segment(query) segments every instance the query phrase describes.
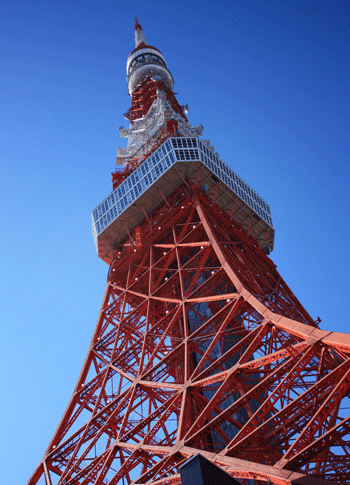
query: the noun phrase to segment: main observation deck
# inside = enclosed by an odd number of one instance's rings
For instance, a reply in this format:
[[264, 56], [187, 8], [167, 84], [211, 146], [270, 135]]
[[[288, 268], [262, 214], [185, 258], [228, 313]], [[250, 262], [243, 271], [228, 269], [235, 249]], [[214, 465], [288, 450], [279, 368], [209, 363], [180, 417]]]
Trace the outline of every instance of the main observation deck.
[[253, 190], [208, 147], [206, 143], [196, 137], [173, 137], [166, 141], [150, 156], [92, 212], [93, 234], [99, 258], [110, 264], [117, 244], [121, 243], [128, 235], [145, 217], [145, 212], [150, 212], [163, 202], [163, 195], [168, 196], [184, 181], [181, 176], [194, 182], [204, 190], [210, 198], [214, 199], [217, 204], [252, 235], [262, 247], [268, 246], [272, 251], [274, 242], [274, 229], [269, 205]]

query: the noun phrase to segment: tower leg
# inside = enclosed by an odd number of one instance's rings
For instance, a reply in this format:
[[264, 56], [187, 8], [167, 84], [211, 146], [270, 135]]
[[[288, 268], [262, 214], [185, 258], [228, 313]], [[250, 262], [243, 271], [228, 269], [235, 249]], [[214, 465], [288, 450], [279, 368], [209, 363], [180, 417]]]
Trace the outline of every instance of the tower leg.
[[28, 483], [35, 485], [42, 476], [47, 484], [161, 484], [180, 483], [179, 468], [191, 457], [199, 452], [236, 479], [287, 485], [301, 482], [319, 484], [331, 479], [336, 483], [348, 483], [350, 419], [345, 417], [341, 408], [350, 391], [350, 337], [319, 330], [278, 273], [274, 264], [251, 237], [195, 187], [183, 185], [136, 228], [142, 243], [131, 245], [129, 239], [119, 247], [110, 268], [104, 300], [88, 353], [71, 400], [41, 463]]

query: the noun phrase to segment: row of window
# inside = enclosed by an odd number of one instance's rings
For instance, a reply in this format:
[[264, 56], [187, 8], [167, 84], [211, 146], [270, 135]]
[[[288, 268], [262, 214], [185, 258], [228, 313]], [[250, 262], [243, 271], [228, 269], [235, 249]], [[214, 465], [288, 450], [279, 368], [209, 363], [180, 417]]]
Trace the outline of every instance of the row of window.
[[[266, 212], [262, 206], [269, 208], [265, 202], [257, 194], [255, 195], [260, 198], [259, 203], [257, 203], [247, 194], [246, 190], [247, 184], [230, 169], [226, 166], [228, 170], [225, 170], [225, 174], [221, 168], [219, 168], [218, 163], [215, 163], [211, 160], [202, 152], [202, 160], [209, 169], [216, 175], [230, 188], [265, 221], [273, 228], [272, 217]], [[222, 163], [219, 165], [225, 165], [216, 157], [215, 157], [217, 161]]]
[[253, 190], [234, 172], [223, 162], [212, 152], [200, 141], [199, 145], [201, 149], [210, 160], [216, 164], [221, 170], [223, 172], [235, 181], [251, 198], [255, 200], [256, 203], [260, 205], [267, 214], [271, 215], [270, 208], [268, 204], [266, 204], [264, 200]]
[[[95, 219], [95, 213], [94, 216], [96, 233], [98, 235], [112, 222], [143, 193], [176, 161], [174, 154], [170, 152], [169, 156], [165, 156], [155, 166], [154, 164], [157, 159], [157, 156], [153, 158], [152, 164], [149, 159], [145, 162], [132, 174], [128, 178], [124, 183], [120, 186], [107, 198], [105, 202], [100, 205], [94, 212], [98, 211], [102, 206], [105, 207], [107, 200], [111, 201], [113, 195], [113, 198], [116, 202], [106, 214], [101, 218]], [[126, 181], [130, 181], [132, 186], [125, 195], [120, 190]]]
[[130, 67], [134, 68], [146, 63], [158, 64], [163, 66], [166, 67], [165, 62], [158, 56], [154, 54], [142, 54], [138, 56], [131, 62]]
[[[118, 187], [92, 212], [97, 236], [134, 201], [172, 165], [177, 161], [194, 160], [200, 160], [217, 176], [243, 200], [264, 220], [273, 228], [271, 215], [269, 206], [239, 177], [197, 138], [179, 138], [170, 138], [145, 161]], [[199, 146], [201, 151], [194, 149]]]
[[[158, 164], [160, 160], [164, 158], [171, 149], [170, 141], [169, 140], [163, 145], [150, 157], [132, 174], [113, 192], [93, 211], [93, 218], [96, 223], [105, 213], [114, 206], [116, 201], [117, 201], [124, 195], [130, 191], [150, 170]], [[175, 154], [171, 153], [173, 159]]]
[[190, 160], [194, 161], [195, 160], [200, 160], [199, 153], [198, 149], [176, 149], [175, 151], [177, 160], [179, 161]]
[[196, 138], [185, 138], [180, 137], [176, 138], [172, 138], [171, 140], [172, 142], [172, 146], [175, 148], [197, 148], [198, 146], [197, 142], [200, 141]]

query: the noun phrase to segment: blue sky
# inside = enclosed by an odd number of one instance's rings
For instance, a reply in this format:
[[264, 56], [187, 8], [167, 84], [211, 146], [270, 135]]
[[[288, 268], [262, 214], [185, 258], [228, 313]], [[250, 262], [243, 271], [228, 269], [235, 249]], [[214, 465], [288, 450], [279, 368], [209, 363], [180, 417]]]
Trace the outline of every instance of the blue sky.
[[345, 1], [299, 1], [278, 0], [188, 1], [166, 2], [77, 1], [1, 3], [2, 52], [0, 153], [1, 157], [0, 183], [2, 242], [0, 306], [2, 315], [0, 360], [3, 395], [0, 406], [3, 450], [0, 460], [2, 479], [6, 484], [25, 483], [40, 460], [68, 402], [89, 345], [105, 289], [108, 266], [97, 258], [91, 232], [91, 212], [110, 192], [117, 147], [126, 144], [119, 136], [118, 127], [126, 123], [122, 115], [131, 105], [125, 82], [127, 54], [134, 48], [133, 28], [135, 14], [143, 27], [148, 42], [161, 50], [175, 79], [175, 89], [180, 104], [189, 104], [189, 120], [193, 125], [204, 124], [203, 139], [209, 139], [222, 159], [270, 204], [276, 232], [275, 249], [271, 255], [281, 274], [313, 318], [322, 318], [321, 329], [349, 332], [349, 131], [349, 11]]

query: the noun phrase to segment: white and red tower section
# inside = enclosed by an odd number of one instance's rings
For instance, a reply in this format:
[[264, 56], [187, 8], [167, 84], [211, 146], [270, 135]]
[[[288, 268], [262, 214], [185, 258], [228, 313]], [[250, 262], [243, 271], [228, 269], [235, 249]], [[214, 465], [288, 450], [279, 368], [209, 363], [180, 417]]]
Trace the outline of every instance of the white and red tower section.
[[127, 81], [132, 106], [125, 115], [130, 124], [127, 129], [121, 128], [121, 135], [128, 138], [128, 148], [118, 149], [117, 170], [113, 175], [113, 191], [93, 212], [93, 232], [98, 254], [110, 267], [104, 299], [88, 352], [70, 402], [40, 464], [27, 484], [66, 485], [106, 484], [111, 485], [148, 484], [157, 485], [181, 483], [179, 469], [190, 457], [200, 453], [243, 483], [287, 485], [292, 484], [350, 484], [349, 414], [350, 370], [350, 336], [320, 329], [285, 283], [268, 254], [273, 249], [274, 233], [269, 205], [220, 159], [208, 142], [200, 139], [202, 128], [190, 125], [173, 92], [174, 80], [160, 51], [148, 45], [140, 24], [136, 20], [135, 33], [136, 46], [127, 60]]
[[170, 136], [200, 136], [204, 127], [194, 127], [189, 124], [186, 116], [187, 106], [180, 106], [173, 92], [174, 80], [163, 55], [157, 48], [148, 45], [142, 29], [136, 18], [135, 21], [135, 48], [128, 57], [126, 69], [128, 91], [131, 97], [131, 107], [123, 116], [130, 121], [129, 129], [120, 128], [121, 137], [128, 137], [128, 145], [127, 149], [119, 148], [117, 156], [117, 165], [125, 165], [125, 170], [117, 170], [113, 175], [113, 189], [126, 177], [163, 142]]

